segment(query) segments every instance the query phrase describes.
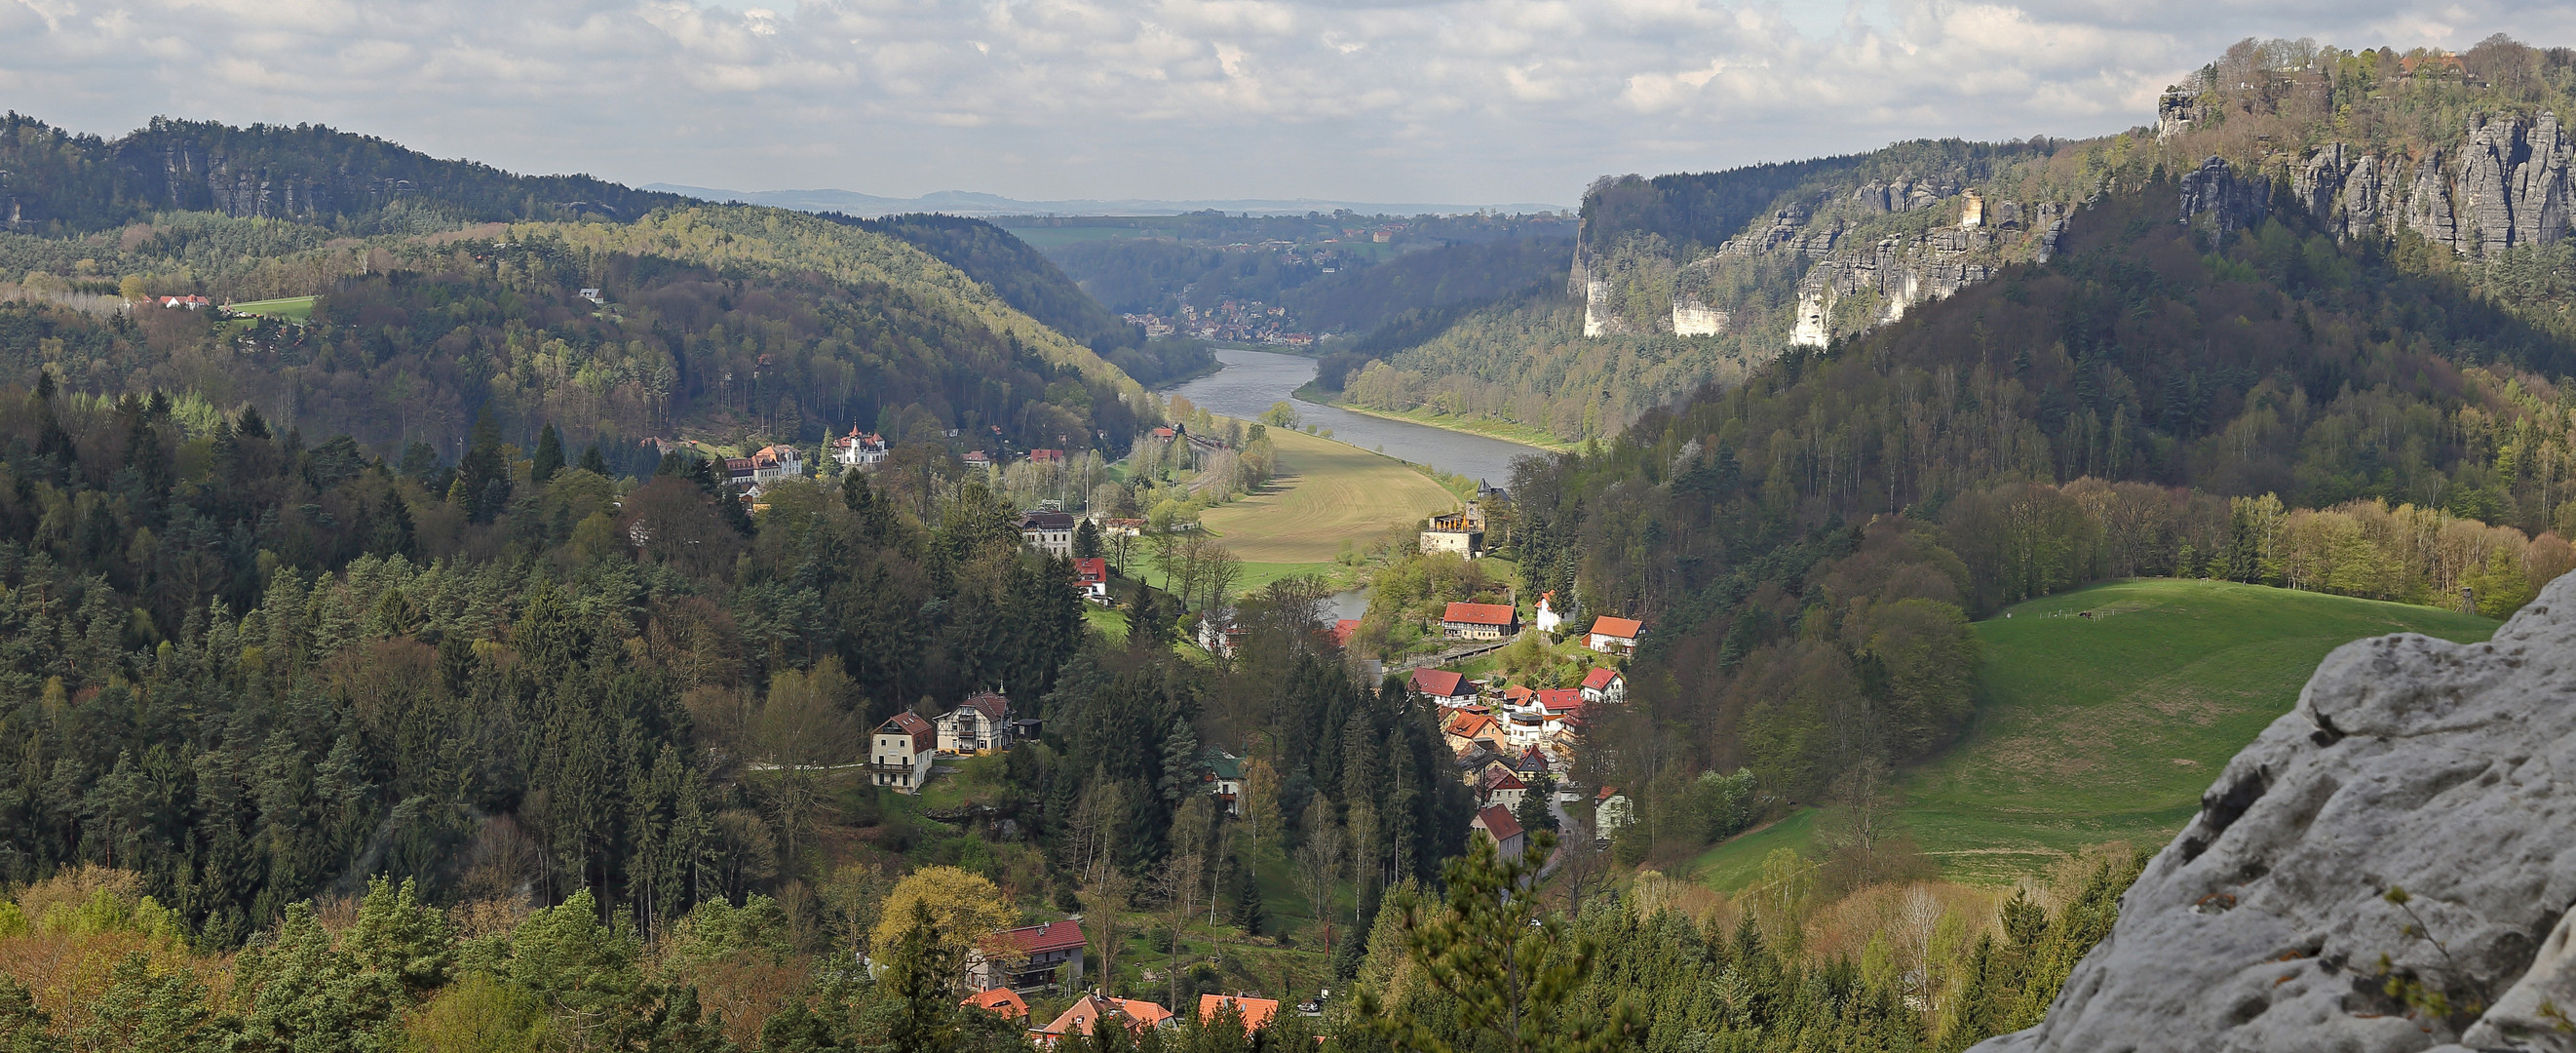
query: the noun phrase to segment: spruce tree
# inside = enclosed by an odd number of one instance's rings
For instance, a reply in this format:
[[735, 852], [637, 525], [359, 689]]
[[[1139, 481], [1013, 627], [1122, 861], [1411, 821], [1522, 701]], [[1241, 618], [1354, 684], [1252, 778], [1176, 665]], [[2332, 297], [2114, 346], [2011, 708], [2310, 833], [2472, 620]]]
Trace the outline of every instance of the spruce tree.
[[597, 443], [593, 443], [585, 448], [579, 463], [581, 469], [606, 477], [609, 473], [602, 451]]
[[1248, 936], [1259, 936], [1266, 925], [1266, 914], [1257, 878], [1248, 868], [1238, 868], [1240, 883], [1235, 906], [1235, 920]]
[[549, 422], [542, 427], [531, 465], [531, 478], [534, 483], [541, 485], [549, 481], [565, 467], [565, 457], [561, 438], [556, 426]]

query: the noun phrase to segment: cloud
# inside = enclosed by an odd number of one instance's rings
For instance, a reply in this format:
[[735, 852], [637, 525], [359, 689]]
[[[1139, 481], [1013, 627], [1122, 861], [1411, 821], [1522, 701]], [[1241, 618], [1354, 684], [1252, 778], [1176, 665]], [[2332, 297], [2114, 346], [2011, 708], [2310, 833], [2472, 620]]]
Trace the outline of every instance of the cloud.
[[2493, 0], [2297, 0], [2256, 10], [2221, 0], [2152, 5], [2107, 0], [1084, 0], [147, 0], [0, 0], [0, 89], [12, 108], [111, 136], [159, 114], [235, 121], [320, 122], [512, 168], [755, 189], [834, 186], [892, 195], [960, 187], [1028, 197], [1316, 196], [1349, 200], [1570, 201], [1600, 172], [1698, 170], [1865, 148], [1900, 138], [2103, 134], [2147, 121], [2154, 92], [2243, 36], [2306, 36], [2346, 46], [2466, 46], [2501, 27], [2537, 44], [2576, 43], [2576, 11], [2527, 9]]

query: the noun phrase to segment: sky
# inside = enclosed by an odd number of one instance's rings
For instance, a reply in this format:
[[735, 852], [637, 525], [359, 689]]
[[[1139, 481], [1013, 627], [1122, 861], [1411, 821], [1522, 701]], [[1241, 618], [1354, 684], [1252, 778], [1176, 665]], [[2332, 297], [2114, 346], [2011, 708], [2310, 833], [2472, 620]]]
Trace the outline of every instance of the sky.
[[1698, 171], [1868, 149], [1902, 138], [2096, 136], [2151, 122], [2156, 92], [2243, 37], [2306, 37], [2342, 47], [2467, 47], [2497, 31], [2539, 45], [2576, 44], [2576, 3], [2520, 4], [2483, 0], [2296, 0], [2271, 5], [2190, 0], [2038, 0], [2021, 4], [1910, 0], [1725, 3], [1696, 0], [720, 0], [0, 0], [0, 106], [110, 138], [160, 115], [232, 122], [322, 123], [508, 169], [749, 190], [836, 188], [897, 197], [958, 188], [1023, 198], [1310, 198], [1386, 202], [1572, 204], [1598, 175]]

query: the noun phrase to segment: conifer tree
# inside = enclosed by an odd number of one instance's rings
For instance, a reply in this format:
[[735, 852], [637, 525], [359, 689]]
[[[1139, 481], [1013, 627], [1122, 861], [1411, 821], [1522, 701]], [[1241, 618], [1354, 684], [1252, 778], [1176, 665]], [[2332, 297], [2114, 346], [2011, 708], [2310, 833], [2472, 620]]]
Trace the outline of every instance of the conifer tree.
[[610, 474], [600, 447], [596, 442], [586, 447], [581, 456], [579, 464], [580, 468], [605, 477]]
[[539, 486], [549, 481], [565, 467], [565, 458], [561, 437], [555, 425], [550, 422], [542, 427], [536, 449], [532, 457], [531, 470], [531, 480]]

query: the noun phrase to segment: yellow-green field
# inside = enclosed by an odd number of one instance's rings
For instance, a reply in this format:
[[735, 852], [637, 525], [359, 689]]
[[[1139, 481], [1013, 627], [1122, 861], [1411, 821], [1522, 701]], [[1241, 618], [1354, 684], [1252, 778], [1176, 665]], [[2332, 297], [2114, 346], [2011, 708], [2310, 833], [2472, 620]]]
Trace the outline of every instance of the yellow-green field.
[[238, 315], [254, 315], [286, 321], [301, 322], [309, 321], [318, 298], [314, 296], [297, 297], [235, 303], [224, 305], [226, 310]]
[[[1489, 437], [1536, 447], [1548, 451], [1563, 452], [1575, 450], [1577, 446], [1539, 428], [1475, 415], [1448, 414], [1428, 407], [1396, 412], [1363, 407], [1346, 401], [1332, 401], [1333, 406], [1358, 414], [1425, 425], [1441, 429]], [[1301, 388], [1298, 395], [1308, 397], [1308, 389]]]
[[1201, 519], [1241, 561], [1260, 564], [1331, 564], [1346, 544], [1363, 547], [1395, 531], [1411, 528], [1426, 517], [1458, 507], [1459, 501], [1436, 482], [1394, 459], [1333, 441], [1280, 428], [1268, 432], [1278, 452], [1280, 467], [1270, 490], [1203, 512]]

